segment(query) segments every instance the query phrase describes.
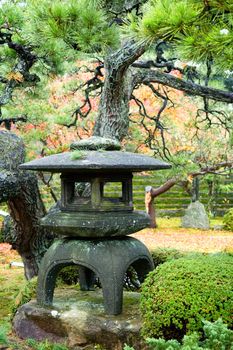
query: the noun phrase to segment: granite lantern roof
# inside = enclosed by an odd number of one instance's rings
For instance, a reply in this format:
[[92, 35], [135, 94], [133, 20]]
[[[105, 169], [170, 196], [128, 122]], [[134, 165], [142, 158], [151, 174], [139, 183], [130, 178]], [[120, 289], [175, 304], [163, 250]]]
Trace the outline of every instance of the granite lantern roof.
[[[140, 172], [146, 170], [153, 170], [166, 169], [171, 167], [170, 165], [162, 161], [146, 155], [119, 151], [80, 151], [80, 154], [75, 155], [75, 152], [67, 152], [49, 156], [31, 161], [21, 165], [20, 168], [26, 170], [35, 170], [52, 172], [56, 173], [73, 172], [77, 173], [80, 172], [102, 172], [128, 172], [126, 171], [135, 172]], [[74, 159], [76, 155], [78, 159]]]

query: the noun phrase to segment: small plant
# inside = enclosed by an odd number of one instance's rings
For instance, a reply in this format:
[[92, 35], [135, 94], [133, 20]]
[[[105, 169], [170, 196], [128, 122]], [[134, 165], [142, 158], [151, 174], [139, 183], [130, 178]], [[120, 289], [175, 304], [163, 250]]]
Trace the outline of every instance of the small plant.
[[[147, 338], [146, 342], [150, 350], [233, 350], [233, 331], [227, 328], [227, 324], [226, 326], [220, 318], [216, 322], [212, 323], [207, 321], [203, 321], [204, 325], [203, 330], [205, 336], [201, 338], [199, 334], [195, 332], [189, 335], [185, 335], [181, 343], [174, 339], [169, 340], [167, 341], [161, 338], [157, 339], [153, 338]], [[134, 350], [134, 348], [127, 345], [125, 345], [124, 350]]]
[[195, 331], [199, 332], [202, 328], [202, 320], [215, 321], [220, 318], [231, 327], [233, 326], [232, 314], [233, 310], [233, 257], [229, 254], [216, 254], [212, 255], [193, 255], [178, 259], [169, 261], [160, 265], [153, 271], [148, 276], [142, 286], [141, 309], [143, 324], [142, 332], [144, 337], [162, 337], [168, 340], [174, 338], [180, 341], [185, 334], [189, 334]]
[[19, 307], [24, 304], [30, 301], [31, 299], [35, 297], [36, 293], [37, 283], [37, 278], [35, 277], [28, 281], [26, 281], [25, 285], [21, 288], [15, 299], [15, 302], [12, 309], [12, 318], [13, 318]]
[[126, 344], [125, 343], [124, 348], [123, 350], [136, 350], [134, 348], [129, 346]]
[[233, 231], [233, 208], [229, 209], [228, 212], [224, 215], [223, 219], [224, 229], [231, 231]]
[[3, 326], [0, 326], [0, 345], [8, 345], [7, 333], [8, 331], [7, 327]]
[[83, 159], [87, 156], [87, 152], [79, 150], [74, 150], [76, 151], [72, 151], [71, 156], [71, 160], [78, 160]]
[[56, 343], [51, 343], [47, 340], [43, 341], [44, 342], [39, 342], [33, 339], [29, 339], [26, 341], [27, 345], [31, 347], [31, 349], [36, 350], [68, 350], [68, 349], [65, 345]]
[[108, 350], [100, 344], [96, 344], [95, 343], [94, 348], [93, 350]]

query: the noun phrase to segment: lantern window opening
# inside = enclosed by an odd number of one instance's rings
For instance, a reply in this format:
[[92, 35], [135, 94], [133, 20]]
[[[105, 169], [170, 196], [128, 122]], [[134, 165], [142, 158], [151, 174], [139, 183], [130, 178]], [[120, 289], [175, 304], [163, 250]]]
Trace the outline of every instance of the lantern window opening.
[[73, 174], [68, 174], [61, 176], [62, 184], [61, 183], [62, 191], [61, 201], [62, 203], [62, 210], [66, 211], [90, 211], [101, 210], [111, 211], [115, 209], [118, 210], [126, 210], [133, 211], [132, 194], [132, 173], [122, 174], [110, 174], [80, 174], [78, 177]]
[[118, 182], [108, 181], [104, 183], [103, 184], [103, 191], [102, 195], [103, 199], [110, 199], [108, 198], [117, 199], [123, 201], [123, 182]]

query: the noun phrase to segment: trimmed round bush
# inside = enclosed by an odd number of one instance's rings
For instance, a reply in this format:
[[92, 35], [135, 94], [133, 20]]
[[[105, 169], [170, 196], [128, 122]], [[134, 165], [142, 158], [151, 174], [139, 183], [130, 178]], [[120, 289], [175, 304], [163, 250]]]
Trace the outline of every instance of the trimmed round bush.
[[185, 253], [181, 252], [178, 250], [170, 248], [157, 248], [151, 252], [151, 254], [155, 267], [166, 262], [171, 260], [180, 258], [185, 256]]
[[203, 319], [213, 322], [220, 318], [231, 328], [233, 327], [233, 256], [226, 254], [216, 254], [214, 255], [199, 255], [172, 260], [160, 265], [153, 271], [148, 276], [142, 286], [141, 307], [141, 311], [143, 323], [142, 332], [143, 336], [148, 337], [163, 337], [166, 339], [176, 339], [181, 340], [184, 335], [192, 332], [201, 330]]
[[231, 231], [233, 231], [233, 208], [229, 209], [228, 212], [224, 215], [223, 219], [224, 229]]

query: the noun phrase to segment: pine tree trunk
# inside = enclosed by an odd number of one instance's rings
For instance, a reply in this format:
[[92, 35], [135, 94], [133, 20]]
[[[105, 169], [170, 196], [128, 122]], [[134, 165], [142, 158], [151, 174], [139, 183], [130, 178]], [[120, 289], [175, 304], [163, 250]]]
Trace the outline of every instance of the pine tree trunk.
[[105, 78], [103, 90], [101, 95], [101, 99], [98, 116], [94, 128], [94, 136], [98, 136], [116, 139], [120, 141], [127, 135], [129, 124], [129, 103], [133, 87], [133, 77], [130, 66], [135, 60], [143, 54], [146, 48], [146, 43], [137, 44], [132, 41], [127, 41], [122, 47], [105, 58], [104, 64], [105, 72]]
[[114, 139], [121, 140], [127, 135], [129, 124], [129, 102], [131, 91], [131, 84], [130, 80], [131, 76], [130, 71], [126, 69], [125, 70], [115, 69], [114, 62], [107, 59], [105, 62], [105, 81], [101, 98], [98, 115], [95, 125], [94, 131], [94, 135]]
[[14, 228], [6, 239], [21, 256], [24, 263], [26, 279], [30, 279], [37, 275], [39, 264], [43, 255], [52, 241], [53, 237], [42, 228], [39, 223], [39, 219], [45, 215], [45, 208], [40, 197], [36, 175], [30, 172], [24, 172], [19, 170], [18, 165], [24, 162], [24, 146], [22, 140], [14, 134], [4, 131], [0, 131], [0, 202], [7, 202], [12, 219]]

